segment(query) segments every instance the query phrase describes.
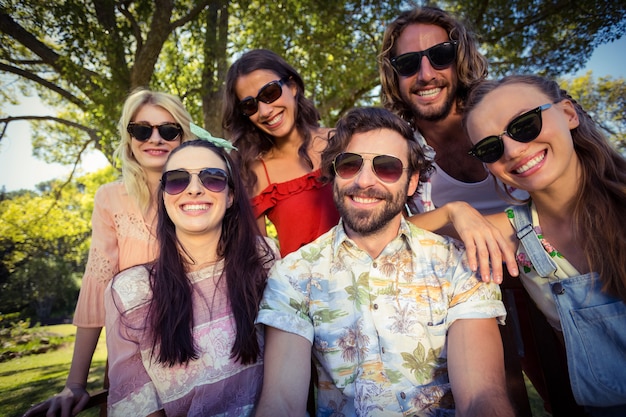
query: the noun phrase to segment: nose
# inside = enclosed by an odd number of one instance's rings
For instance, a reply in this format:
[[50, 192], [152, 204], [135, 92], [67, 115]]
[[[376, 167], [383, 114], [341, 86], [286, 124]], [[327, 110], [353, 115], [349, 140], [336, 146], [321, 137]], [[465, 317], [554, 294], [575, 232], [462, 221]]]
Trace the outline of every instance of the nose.
[[190, 195], [199, 195], [203, 193], [204, 191], [204, 187], [200, 180], [199, 176], [196, 174], [192, 174], [191, 177], [190, 182], [186, 190], [187, 194]]
[[155, 143], [161, 143], [163, 140], [159, 133], [158, 128], [154, 127], [152, 129], [151, 135], [149, 141]]
[[504, 152], [503, 157], [507, 159], [512, 159], [516, 158], [525, 153], [528, 148], [529, 143], [525, 143], [516, 141], [512, 139], [504, 132], [501, 136], [504, 146]]
[[261, 101], [257, 101], [258, 108], [257, 113], [259, 116], [263, 117], [267, 117], [271, 115], [272, 109], [272, 105], [270, 104], [265, 103]]
[[367, 188], [372, 186], [376, 184], [378, 180], [376, 175], [373, 170], [372, 163], [370, 160], [364, 160], [363, 163], [364, 164], [359, 172], [355, 178], [355, 183], [361, 188]]
[[418, 73], [418, 79], [427, 81], [433, 79], [435, 76], [435, 70], [432, 66], [427, 56], [422, 56], [421, 58], [420, 67]]

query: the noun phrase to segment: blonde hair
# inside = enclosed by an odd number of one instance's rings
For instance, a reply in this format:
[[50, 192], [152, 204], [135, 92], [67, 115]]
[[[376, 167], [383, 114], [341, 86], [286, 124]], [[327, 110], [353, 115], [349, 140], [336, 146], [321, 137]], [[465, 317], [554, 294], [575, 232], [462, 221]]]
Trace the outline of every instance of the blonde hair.
[[114, 160], [121, 162], [122, 180], [129, 195], [134, 198], [141, 209], [146, 212], [150, 205], [151, 190], [149, 188], [146, 173], [133, 154], [131, 147], [132, 138], [127, 131], [127, 124], [131, 122], [138, 112], [144, 105], [148, 104], [160, 107], [169, 112], [178, 124], [182, 126], [183, 132], [181, 143], [196, 137], [190, 131], [191, 117], [178, 97], [162, 92], [156, 92], [143, 88], [137, 88], [126, 99], [118, 125], [120, 141], [114, 152]]

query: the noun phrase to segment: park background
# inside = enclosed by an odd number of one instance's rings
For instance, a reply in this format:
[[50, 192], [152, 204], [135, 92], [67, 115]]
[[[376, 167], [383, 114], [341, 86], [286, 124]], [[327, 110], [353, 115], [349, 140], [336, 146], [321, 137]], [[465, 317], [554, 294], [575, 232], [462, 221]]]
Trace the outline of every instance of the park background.
[[[118, 140], [115, 128], [124, 95], [134, 87], [144, 85], [181, 95], [195, 120], [219, 136], [220, 89], [227, 66], [241, 51], [262, 46], [280, 53], [301, 72], [309, 95], [323, 114], [323, 124], [331, 127], [343, 111], [356, 105], [379, 104], [376, 59], [385, 25], [401, 10], [424, 1], [282, 0], [278, 1], [168, 0], [117, 2], [66, 0], [51, 3], [41, 0], [0, 0], [0, 261], [0, 328], [9, 329], [9, 339], [23, 341], [22, 351], [0, 365], [0, 415], [17, 416], [30, 404], [60, 391], [71, 360], [72, 326], [35, 327], [38, 342], [30, 344], [34, 323], [67, 323], [73, 310], [89, 244], [89, 224], [93, 195], [98, 186], [118, 176], [110, 164], [112, 148]], [[537, 73], [558, 78], [597, 120], [622, 151], [625, 137], [626, 3], [607, 0], [513, 0], [430, 2], [464, 16], [474, 26], [490, 64], [491, 77], [517, 72]], [[100, 387], [105, 354], [102, 348], [94, 359], [90, 382], [94, 388]], [[114, 12], [115, 21], [102, 19], [103, 11]], [[26, 30], [37, 42], [19, 33], [18, 26]], [[117, 69], [106, 60], [120, 59]], [[61, 66], [53, 56], [66, 59]], [[533, 416], [544, 415], [540, 408]]]

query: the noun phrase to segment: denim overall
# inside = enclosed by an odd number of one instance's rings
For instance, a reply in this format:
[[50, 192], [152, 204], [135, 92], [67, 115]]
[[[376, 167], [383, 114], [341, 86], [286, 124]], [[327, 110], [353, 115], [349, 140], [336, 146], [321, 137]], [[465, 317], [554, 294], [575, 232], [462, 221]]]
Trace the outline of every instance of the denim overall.
[[[597, 273], [593, 272], [556, 281], [550, 284], [552, 296], [556, 303], [566, 347], [568, 367], [572, 391], [577, 403], [585, 406], [586, 410], [594, 416], [626, 416], [626, 304], [619, 299], [601, 292], [601, 282]], [[557, 268], [539, 240], [534, 230], [528, 205], [513, 206], [515, 227], [517, 231], [517, 235], [537, 272], [542, 277], [555, 276]]]

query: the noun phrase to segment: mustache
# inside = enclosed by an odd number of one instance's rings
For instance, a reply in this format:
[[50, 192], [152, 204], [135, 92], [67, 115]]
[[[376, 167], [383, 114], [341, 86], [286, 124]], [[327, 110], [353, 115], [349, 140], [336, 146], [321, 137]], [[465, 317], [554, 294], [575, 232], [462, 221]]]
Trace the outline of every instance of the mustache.
[[408, 90], [412, 94], [417, 94], [419, 90], [421, 90], [427, 87], [430, 88], [443, 88], [445, 87], [449, 84], [443, 80], [439, 81], [426, 81], [416, 80], [412, 87]]
[[364, 189], [358, 186], [351, 186], [341, 191], [341, 194], [361, 197], [370, 198], [388, 199], [390, 195], [384, 191], [371, 188]]

